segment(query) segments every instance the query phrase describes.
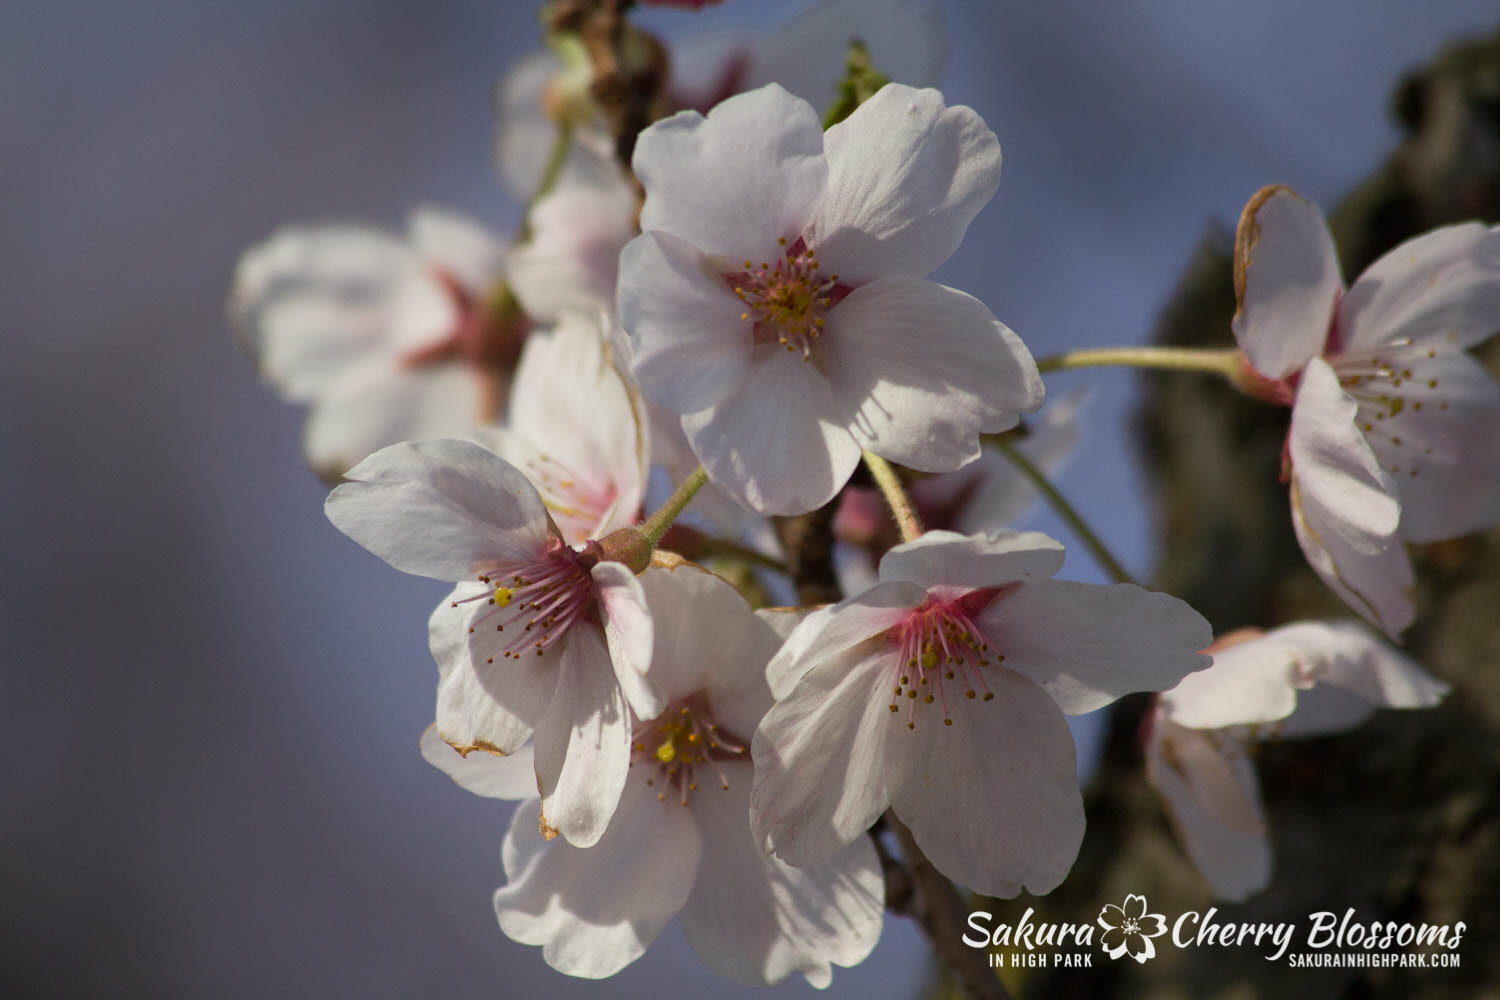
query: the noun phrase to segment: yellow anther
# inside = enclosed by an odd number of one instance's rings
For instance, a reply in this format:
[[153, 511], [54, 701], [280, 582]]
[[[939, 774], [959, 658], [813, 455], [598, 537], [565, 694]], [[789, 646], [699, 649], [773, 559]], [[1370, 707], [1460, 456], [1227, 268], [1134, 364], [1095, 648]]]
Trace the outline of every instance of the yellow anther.
[[936, 668], [939, 659], [937, 649], [929, 644], [922, 649], [921, 659], [922, 665], [925, 670], [932, 670]]
[[673, 740], [669, 738], [658, 747], [655, 752], [655, 756], [661, 763], [670, 763], [676, 758], [676, 752]]
[[500, 586], [495, 589], [494, 596], [494, 603], [501, 608], [508, 607], [512, 600], [513, 592], [510, 588]]

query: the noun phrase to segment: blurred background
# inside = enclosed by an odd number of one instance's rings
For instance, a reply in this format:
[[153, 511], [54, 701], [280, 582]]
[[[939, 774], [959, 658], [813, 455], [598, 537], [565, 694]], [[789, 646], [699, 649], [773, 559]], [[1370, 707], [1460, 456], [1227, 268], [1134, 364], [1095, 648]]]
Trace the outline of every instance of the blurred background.
[[[222, 305], [238, 253], [285, 221], [354, 218], [398, 227], [418, 201], [453, 206], [510, 232], [520, 208], [499, 189], [491, 163], [491, 90], [502, 69], [539, 44], [533, 5], [492, 0], [422, 4], [392, 0], [114, 2], [0, 3], [0, 563], [0, 731], [6, 744], [0, 776], [0, 989], [6, 996], [303, 997], [738, 995], [701, 968], [674, 926], [643, 959], [604, 984], [565, 979], [499, 933], [490, 907], [507, 810], [463, 793], [416, 754], [436, 682], [423, 624], [443, 585], [398, 575], [336, 532], [322, 517], [323, 490], [299, 457], [301, 414], [277, 401], [226, 337]], [[1193, 249], [1211, 226], [1229, 226], [1259, 185], [1283, 181], [1328, 206], [1380, 161], [1397, 136], [1386, 103], [1397, 77], [1454, 38], [1495, 27], [1494, 2], [1244, 3], [1156, 0], [1112, 5], [947, 3], [946, 98], [975, 107], [998, 134], [1006, 157], [1001, 189], [938, 278], [979, 296], [1038, 353], [1144, 340]], [[1048, 389], [1087, 383], [1099, 393], [1080, 455], [1061, 484], [1136, 572], [1150, 570], [1154, 537], [1126, 427], [1136, 382], [1123, 373], [1058, 376]], [[830, 996], [911, 996], [929, 980], [928, 957], [912, 925], [893, 917], [870, 961], [836, 973]], [[670, 39], [717, 25], [783, 22], [805, 4], [732, 0], [704, 15], [656, 11], [642, 20]], [[1082, 552], [1073, 553], [1065, 575], [1103, 580]], [[1071, 541], [1044, 513], [1034, 525]]]

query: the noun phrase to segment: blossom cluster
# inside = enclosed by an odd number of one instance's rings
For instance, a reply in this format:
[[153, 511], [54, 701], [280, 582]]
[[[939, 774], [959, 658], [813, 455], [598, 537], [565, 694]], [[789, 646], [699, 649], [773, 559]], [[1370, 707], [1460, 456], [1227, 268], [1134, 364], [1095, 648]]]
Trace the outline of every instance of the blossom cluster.
[[[976, 893], [1048, 893], [1069, 875], [1085, 830], [1070, 716], [1094, 712], [1131, 693], [1154, 692], [1142, 757], [1190, 856], [1221, 896], [1243, 899], [1270, 878], [1265, 818], [1245, 749], [1253, 740], [1343, 729], [1374, 707], [1433, 706], [1446, 688], [1356, 623], [1301, 623], [1215, 642], [1209, 623], [1181, 599], [1124, 581], [1105, 586], [1062, 579], [1062, 544], [1011, 528], [1035, 497], [1031, 480], [1058, 470], [1075, 441], [1086, 401], [1075, 395], [1047, 403], [1042, 372], [1027, 345], [976, 296], [931, 280], [1000, 184], [1001, 144], [979, 114], [932, 89], [887, 82], [828, 128], [795, 73], [830, 65], [868, 17], [871, 59], [923, 84], [935, 23], [911, 3], [834, 0], [794, 34], [803, 57], [786, 59], [787, 35], [740, 38], [707, 79], [671, 81], [665, 115], [635, 135], [630, 162], [618, 162], [586, 45], [559, 29], [553, 49], [506, 78], [499, 145], [504, 177], [536, 197], [513, 246], [450, 213], [419, 209], [405, 238], [358, 226], [291, 226], [244, 255], [230, 300], [232, 325], [273, 386], [310, 408], [306, 459], [335, 486], [325, 508], [334, 526], [399, 570], [452, 584], [427, 625], [439, 683], [423, 755], [474, 794], [517, 801], [493, 905], [501, 930], [568, 975], [608, 977], [639, 957], [675, 916], [704, 964], [735, 982], [770, 986], [798, 973], [818, 987], [874, 949], [885, 908], [882, 828], [900, 824], [939, 873]], [[1345, 290], [1321, 214], [1297, 194], [1280, 187], [1256, 195], [1240, 223], [1235, 384], [1293, 410], [1284, 459], [1294, 525], [1312, 566], [1356, 612], [1394, 639], [1415, 617], [1404, 542], [1445, 538], [1500, 522], [1500, 391], [1464, 351], [1500, 326], [1500, 231], [1473, 224], [1442, 229], [1395, 249]], [[772, 608], [787, 553], [770, 520], [832, 506], [847, 597], [821, 606]], [[668, 500], [647, 504], [661, 479], [679, 485]]]

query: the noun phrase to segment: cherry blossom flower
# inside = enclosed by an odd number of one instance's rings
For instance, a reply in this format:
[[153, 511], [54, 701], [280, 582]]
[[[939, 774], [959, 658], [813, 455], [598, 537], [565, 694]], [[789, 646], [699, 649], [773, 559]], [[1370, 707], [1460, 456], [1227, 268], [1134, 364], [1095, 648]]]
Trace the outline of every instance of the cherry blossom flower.
[[795, 630], [768, 669], [777, 702], [752, 737], [756, 774], [750, 823], [762, 848], [794, 865], [816, 863], [859, 837], [888, 806], [905, 822], [932, 863], [947, 876], [983, 894], [1010, 898], [1023, 889], [1044, 894], [1062, 881], [1076, 856], [1084, 825], [1074, 746], [1064, 715], [1094, 711], [1127, 692], [1166, 689], [1210, 662], [1200, 651], [1211, 638], [1208, 624], [1184, 602], [1130, 585], [1102, 586], [1049, 579], [1063, 564], [1062, 545], [1040, 534], [962, 536], [936, 530], [890, 551], [880, 563], [880, 584], [863, 595], [814, 612]]
[[1317, 207], [1285, 187], [1271, 187], [1254, 196], [1240, 220], [1235, 271], [1239, 305], [1232, 328], [1252, 370], [1244, 381], [1261, 394], [1293, 407], [1284, 461], [1297, 537], [1313, 568], [1355, 611], [1396, 638], [1414, 619], [1411, 567], [1401, 542], [1430, 542], [1480, 530], [1500, 519], [1500, 388], [1465, 351], [1500, 329], [1500, 230], [1475, 223], [1444, 227], [1399, 245], [1374, 263], [1346, 291], [1328, 227]]
[[603, 536], [638, 520], [649, 462], [649, 451], [639, 411], [641, 405], [611, 361], [598, 314], [567, 311], [555, 329], [536, 332], [529, 337], [512, 385], [506, 422], [483, 432], [480, 440], [526, 476], [539, 493], [555, 526], [570, 545]]
[[486, 306], [485, 297], [501, 274], [506, 247], [471, 220], [426, 207], [413, 213], [406, 239], [374, 229], [350, 225], [290, 225], [242, 255], [228, 304], [231, 326], [268, 381], [290, 401], [311, 405], [304, 443], [308, 463], [325, 478], [335, 479], [367, 454], [404, 439], [470, 436], [475, 427], [500, 415], [506, 380], [527, 328], [519, 315], [504, 323]]
[[1161, 695], [1150, 719], [1145, 749], [1147, 778], [1162, 797], [1183, 847], [1219, 897], [1240, 902], [1265, 888], [1271, 874], [1271, 854], [1257, 777], [1247, 749], [1254, 740], [1321, 735], [1346, 730], [1365, 720], [1376, 707], [1423, 708], [1437, 704], [1449, 688], [1354, 622], [1308, 622], [1262, 632], [1250, 629], [1224, 637], [1211, 648], [1213, 667], [1188, 676], [1175, 688]]
[[360, 462], [328, 499], [325, 510], [336, 527], [399, 570], [442, 580], [462, 581], [429, 620], [430, 642], [440, 673], [437, 707], [437, 735], [460, 751], [514, 752], [535, 734], [535, 767], [541, 794], [541, 827], [583, 847], [598, 841], [616, 808], [631, 756], [628, 704], [641, 718], [653, 718], [666, 704], [658, 687], [643, 677], [650, 661], [653, 626], [639, 582], [625, 565], [606, 560], [597, 540], [570, 547], [548, 515], [541, 496], [520, 471], [475, 443], [444, 440], [393, 445]]
[[[503, 844], [506, 883], [493, 897], [501, 928], [512, 939], [541, 947], [547, 964], [571, 976], [606, 978], [641, 956], [675, 915], [700, 959], [720, 976], [749, 985], [774, 985], [798, 972], [816, 987], [829, 985], [832, 965], [853, 966], [869, 954], [879, 936], [884, 898], [883, 879], [872, 843], [863, 839], [816, 867], [795, 868], [762, 855], [751, 838], [748, 815], [752, 768], [746, 741], [772, 700], [763, 669], [782, 641], [775, 618], [795, 620], [795, 615], [753, 612], [729, 584], [690, 564], [652, 567], [640, 578], [658, 627], [649, 677], [664, 689], [670, 705], [657, 719], [634, 724], [631, 773], [613, 820], [600, 840], [588, 850], [543, 838], [524, 804], [518, 810]], [[508, 799], [524, 789], [524, 774], [508, 760], [475, 753], [464, 759], [429, 738], [424, 753], [456, 781], [479, 794]]]
[[1156, 954], [1152, 939], [1166, 933], [1167, 925], [1163, 916], [1146, 912], [1147, 904], [1144, 896], [1128, 893], [1122, 906], [1107, 903], [1101, 910], [1096, 922], [1105, 931], [1101, 936], [1101, 944], [1110, 958], [1115, 959], [1127, 953], [1142, 965]]
[[636, 147], [634, 167], [648, 194], [641, 216], [643, 233], [626, 247], [620, 262], [619, 317], [634, 346], [633, 374], [647, 396], [676, 414], [710, 478], [744, 505], [763, 514], [806, 512], [827, 502], [847, 480], [863, 448], [918, 471], [951, 471], [978, 457], [980, 433], [1006, 430], [1042, 403], [1044, 390], [1033, 359], [1019, 339], [972, 296], [923, 279], [955, 251], [970, 221], [999, 184], [1000, 151], [995, 137], [970, 108], [945, 106], [939, 92], [888, 84], [825, 135], [813, 107], [773, 84], [722, 102], [707, 117], [684, 111], [645, 130]]

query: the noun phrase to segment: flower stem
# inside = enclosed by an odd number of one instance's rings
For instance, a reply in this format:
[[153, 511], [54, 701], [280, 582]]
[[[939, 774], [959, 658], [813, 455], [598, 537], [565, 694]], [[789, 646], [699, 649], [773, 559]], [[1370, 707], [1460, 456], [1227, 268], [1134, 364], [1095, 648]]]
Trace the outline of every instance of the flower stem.
[[885, 459], [868, 451], [863, 451], [863, 460], [888, 503], [904, 542], [911, 542], [920, 536], [923, 530], [919, 519], [895, 471]]
[[1134, 583], [1133, 578], [1067, 500], [1052, 484], [1043, 472], [1022, 453], [1008, 442], [1000, 441], [995, 445], [1037, 489], [1082, 541], [1097, 561], [1117, 583]]
[[664, 504], [653, 513], [649, 519], [639, 525], [638, 530], [653, 549], [658, 545], [667, 531], [686, 506], [707, 482], [706, 470], [701, 465], [686, 477]]
[[1202, 349], [1145, 346], [1135, 347], [1083, 349], [1044, 357], [1036, 361], [1039, 371], [1044, 373], [1077, 368], [1119, 366], [1170, 370], [1201, 371], [1220, 374], [1226, 378], [1232, 378], [1236, 369], [1240, 353], [1237, 348], [1221, 349]]

